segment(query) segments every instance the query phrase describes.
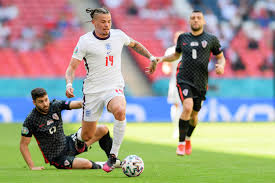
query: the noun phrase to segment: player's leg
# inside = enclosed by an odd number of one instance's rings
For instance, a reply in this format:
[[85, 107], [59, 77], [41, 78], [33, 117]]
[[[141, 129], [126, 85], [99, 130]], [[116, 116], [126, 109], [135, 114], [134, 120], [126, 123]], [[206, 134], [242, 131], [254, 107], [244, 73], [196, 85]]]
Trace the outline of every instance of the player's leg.
[[177, 85], [180, 97], [182, 101], [182, 112], [179, 121], [179, 142], [178, 147], [176, 153], [179, 155], [184, 155], [185, 153], [185, 138], [189, 127], [189, 123], [191, 116], [191, 115], [193, 108], [194, 103], [193, 102], [193, 96], [191, 87], [187, 85], [183, 85], [179, 84]]
[[102, 166], [89, 160], [82, 158], [77, 158], [74, 156], [68, 155], [65, 155], [54, 158], [51, 162], [50, 160], [50, 164], [55, 166], [58, 169], [101, 169], [102, 167]]
[[74, 158], [72, 165], [72, 168], [75, 169], [100, 169], [102, 168], [101, 165], [98, 164], [92, 161], [82, 158]]
[[198, 115], [200, 110], [203, 103], [203, 101], [199, 98], [195, 98], [194, 101], [193, 112], [192, 110], [191, 118], [189, 124], [189, 126], [186, 137], [186, 146], [185, 153], [188, 155], [190, 155], [192, 152], [191, 140], [191, 136], [198, 122]]
[[191, 113], [191, 118], [189, 123], [189, 127], [187, 133], [185, 141], [186, 141], [185, 152], [185, 154], [190, 155], [192, 152], [191, 140], [191, 136], [197, 124], [198, 120], [198, 112], [193, 110], [192, 115]]
[[112, 171], [113, 167], [113, 166], [116, 162], [116, 159], [118, 156], [119, 149], [124, 137], [126, 125], [126, 120], [125, 116], [126, 110], [126, 101], [124, 96], [115, 96], [108, 102], [107, 107], [108, 111], [109, 111], [114, 115], [115, 119], [113, 130], [113, 142], [112, 147], [110, 152], [110, 156], [108, 160], [104, 165], [103, 170], [107, 172], [108, 172]]
[[106, 153], [107, 157], [109, 157], [112, 146], [112, 138], [110, 136], [108, 127], [105, 125], [97, 125], [96, 131], [94, 137], [90, 140], [86, 142], [87, 146], [89, 146], [98, 141], [100, 146], [102, 150]]
[[96, 127], [97, 123], [96, 122], [92, 122], [82, 121], [82, 128], [79, 129], [77, 133], [77, 137], [75, 142], [76, 150], [79, 152], [77, 153], [81, 153], [85, 151], [85, 143], [86, 143], [94, 137], [96, 131]]
[[77, 135], [76, 146], [76, 147], [79, 152], [83, 152], [83, 146], [84, 142], [87, 142], [93, 138], [96, 132], [96, 130], [97, 122], [101, 115], [103, 110], [104, 104], [104, 103], [99, 95], [100, 95], [100, 93], [98, 94], [88, 95], [84, 95], [83, 102], [83, 114], [82, 119], [83, 117], [82, 124], [82, 129], [78, 131]]

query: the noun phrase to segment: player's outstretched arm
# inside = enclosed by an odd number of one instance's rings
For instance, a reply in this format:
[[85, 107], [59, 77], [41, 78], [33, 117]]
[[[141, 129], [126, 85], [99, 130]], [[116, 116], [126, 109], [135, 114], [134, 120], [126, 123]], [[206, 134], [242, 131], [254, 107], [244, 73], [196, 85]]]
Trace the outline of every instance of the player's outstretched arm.
[[20, 151], [24, 159], [28, 166], [31, 170], [42, 170], [45, 168], [43, 167], [35, 167], [31, 157], [31, 154], [30, 154], [28, 146], [31, 140], [31, 137], [27, 137], [21, 136], [20, 145]]
[[226, 62], [225, 58], [223, 54], [223, 52], [219, 53], [221, 54], [216, 55], [217, 61], [216, 67], [215, 71], [216, 69], [216, 74], [221, 75], [224, 73], [224, 69]]
[[135, 51], [141, 55], [145, 56], [146, 57], [152, 61], [156, 61], [156, 58], [153, 56], [152, 55], [142, 44], [137, 41], [132, 39], [131, 37], [130, 40], [130, 44], [128, 46], [135, 50]]
[[79, 109], [83, 107], [83, 102], [81, 101], [71, 101], [69, 106], [71, 110], [72, 109]]
[[179, 59], [181, 54], [177, 52], [173, 53], [173, 54], [161, 57], [157, 57], [156, 60], [156, 61], [150, 63], [150, 66], [146, 68], [146, 73], [152, 74], [156, 69], [157, 64], [161, 62], [171, 62], [175, 61]]
[[81, 61], [77, 59], [73, 58], [72, 58], [68, 67], [66, 71], [65, 77], [66, 81], [66, 96], [69, 98], [75, 97], [74, 96], [73, 92], [74, 90], [72, 86], [73, 80], [74, 80], [75, 72], [77, 68]]
[[175, 61], [179, 59], [181, 54], [177, 52], [174, 53], [166, 56], [160, 57], [158, 62], [171, 62]]

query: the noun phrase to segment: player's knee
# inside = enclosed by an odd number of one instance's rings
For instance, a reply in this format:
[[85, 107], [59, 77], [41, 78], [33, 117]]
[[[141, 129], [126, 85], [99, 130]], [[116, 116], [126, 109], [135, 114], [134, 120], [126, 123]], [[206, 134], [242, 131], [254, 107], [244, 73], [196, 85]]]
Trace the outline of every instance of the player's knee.
[[100, 125], [99, 127], [98, 125], [98, 130], [99, 130], [101, 135], [103, 136], [107, 134], [109, 130], [107, 126], [105, 125]]
[[121, 107], [117, 107], [117, 108], [114, 113], [114, 115], [115, 119], [121, 121], [125, 120], [125, 109]]
[[88, 161], [84, 161], [86, 162], [83, 162], [83, 167], [84, 169], [88, 169], [92, 168], [92, 162]]
[[84, 142], [88, 141], [93, 138], [93, 134], [91, 133], [82, 131], [81, 138], [82, 136], [82, 140], [86, 141]]
[[191, 105], [184, 105], [183, 108], [183, 112], [187, 115], [191, 115], [193, 108], [193, 106]]

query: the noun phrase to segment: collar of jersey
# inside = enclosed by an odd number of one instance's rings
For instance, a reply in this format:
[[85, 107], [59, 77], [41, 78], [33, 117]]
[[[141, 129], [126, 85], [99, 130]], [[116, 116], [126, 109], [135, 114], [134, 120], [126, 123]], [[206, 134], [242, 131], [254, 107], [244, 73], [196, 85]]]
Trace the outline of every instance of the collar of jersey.
[[102, 40], [107, 40], [110, 36], [110, 31], [109, 34], [106, 38], [102, 38], [98, 37], [95, 33], [95, 31], [93, 31], [93, 34], [97, 39]]
[[194, 37], [198, 37], [204, 34], [204, 30], [202, 33], [198, 35], [193, 35], [190, 31], [190, 34]]

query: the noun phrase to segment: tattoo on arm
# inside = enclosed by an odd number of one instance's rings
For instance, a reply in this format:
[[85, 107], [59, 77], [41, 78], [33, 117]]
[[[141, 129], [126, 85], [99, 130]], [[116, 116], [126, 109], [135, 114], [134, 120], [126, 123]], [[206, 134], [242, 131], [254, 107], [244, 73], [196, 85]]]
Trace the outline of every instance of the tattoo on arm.
[[132, 39], [131, 38], [131, 42], [129, 46], [133, 48], [136, 52], [148, 58], [150, 58], [152, 56], [150, 52], [140, 43]]
[[66, 83], [68, 84], [69, 83], [73, 83], [74, 77], [74, 72], [73, 74], [71, 67], [70, 69], [70, 65], [66, 72]]

